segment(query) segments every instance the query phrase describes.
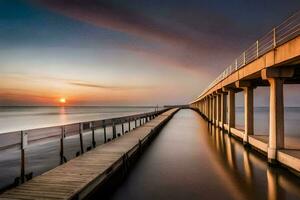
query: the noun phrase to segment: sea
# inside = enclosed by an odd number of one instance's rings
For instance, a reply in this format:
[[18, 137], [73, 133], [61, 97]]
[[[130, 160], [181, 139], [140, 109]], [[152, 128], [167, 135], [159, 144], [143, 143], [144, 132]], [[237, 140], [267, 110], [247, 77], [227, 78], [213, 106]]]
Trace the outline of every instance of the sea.
[[1, 107], [0, 105], [0, 133], [4, 133], [8, 132], [24, 130], [54, 126], [87, 121], [106, 119], [148, 112], [155, 111], [156, 107], [148, 106], [81, 106], [70, 106], [66, 107], [46, 106], [7, 106]]
[[[150, 145], [150, 149], [156, 152], [153, 158], [138, 170], [133, 170], [133, 174], [138, 173], [137, 180], [132, 181], [133, 186], [129, 185], [119, 191], [112, 199], [129, 199], [136, 196], [132, 194], [139, 194], [140, 199], [144, 198], [143, 194], [152, 194], [152, 192], [163, 192], [160, 188], [150, 186], [143, 186], [148, 192], [137, 193], [134, 189], [137, 183], [141, 184], [145, 181], [156, 183], [155, 177], [161, 173], [165, 175], [166, 180], [158, 182], [169, 185], [165, 191], [179, 195], [181, 194], [175, 191], [177, 186], [171, 187], [176, 181], [175, 177], [179, 176], [184, 181], [178, 186], [187, 188], [181, 193], [192, 192], [196, 195], [194, 199], [201, 198], [201, 195], [207, 195], [207, 200], [211, 197], [221, 197], [222, 195], [214, 195], [213, 189], [215, 185], [214, 181], [201, 181], [196, 178], [204, 178], [210, 180], [205, 174], [209, 175], [209, 171], [214, 167], [220, 163], [202, 165], [208, 157], [213, 161], [222, 158], [225, 150], [219, 151], [220, 147], [211, 145], [213, 139], [203, 139], [209, 135], [206, 123], [203, 119], [191, 111], [184, 110], [175, 116], [175, 120], [171, 120], [171, 124], [167, 125], [162, 137], [166, 137], [167, 141], [157, 138], [155, 143], [161, 143], [162, 147], [157, 147]], [[157, 108], [144, 106], [134, 107], [103, 107], [99, 106], [89, 107], [30, 107], [0, 107], [0, 133], [4, 134], [8, 132], [53, 126], [85, 121], [104, 119], [154, 111]], [[28, 175], [36, 176], [60, 165], [60, 145], [59, 140], [39, 144], [31, 145], [25, 150], [26, 167], [25, 172]], [[0, 150], [0, 191], [10, 186], [19, 180], [20, 174], [20, 149]], [[300, 137], [299, 127], [300, 121], [300, 107], [286, 107], [284, 112], [285, 116], [285, 135], [292, 137]], [[259, 135], [268, 134], [269, 114], [269, 109], [266, 107], [256, 107], [254, 110], [254, 126], [255, 134]], [[254, 177], [245, 179], [246, 184], [250, 179], [253, 186], [256, 181], [262, 181], [264, 189], [269, 183], [265, 181], [270, 176], [270, 172], [264, 158], [257, 157], [255, 153], [249, 152], [253, 158], [253, 166], [256, 167], [255, 162], [259, 162], [262, 169], [254, 170]], [[67, 161], [76, 157], [80, 149], [79, 137], [76, 136], [65, 139], [65, 156]], [[244, 107], [236, 107], [236, 127], [242, 129], [244, 124]], [[275, 170], [275, 173], [279, 174], [297, 186], [299, 183], [298, 179], [294, 180], [293, 176], [281, 170]], [[95, 131], [97, 145], [104, 144], [103, 129]], [[242, 145], [233, 140], [230, 142], [236, 146], [235, 153], [239, 155], [245, 155]], [[84, 151], [91, 146], [91, 134], [84, 135]], [[207, 173], [195, 168], [190, 160], [186, 160], [191, 156], [195, 159], [199, 158], [195, 165], [208, 171]], [[190, 169], [178, 168], [175, 166], [180, 163], [185, 167], [184, 162], [190, 163]], [[244, 180], [241, 178], [234, 178], [236, 184], [232, 190], [239, 191], [239, 179]], [[178, 155], [179, 151], [183, 161], [178, 163], [177, 158], [173, 158], [172, 155]], [[236, 164], [238, 167], [243, 166], [243, 159], [236, 159], [240, 162]], [[108, 129], [107, 134], [108, 139], [112, 137], [112, 130]], [[264, 199], [273, 194], [263, 193], [262, 198], [257, 199]], [[242, 173], [236, 169], [227, 173]], [[249, 190], [264, 191], [260, 188], [256, 187]], [[295, 195], [300, 198], [300, 193], [297, 188]], [[125, 193], [132, 195], [127, 198], [123, 198]], [[214, 156], [208, 156], [207, 152], [213, 152]], [[225, 199], [231, 199], [229, 192]], [[226, 177], [216, 182], [225, 181]], [[184, 171], [192, 173], [179, 174]], [[125, 125], [125, 130], [128, 130], [128, 125]], [[262, 180], [258, 177], [264, 174]], [[167, 157], [160, 158], [160, 154]], [[171, 173], [173, 168], [177, 172]], [[143, 175], [146, 171], [150, 175]], [[117, 127], [117, 131], [120, 132], [120, 127]], [[146, 155], [143, 159], [149, 159]], [[200, 188], [198, 184], [204, 184]], [[170, 163], [163, 163], [170, 160]], [[211, 183], [205, 186], [204, 183]], [[132, 123], [131, 127], [136, 126]], [[171, 176], [167, 176], [169, 172]], [[155, 196], [159, 198], [163, 196]], [[179, 200], [181, 196], [177, 196]]]

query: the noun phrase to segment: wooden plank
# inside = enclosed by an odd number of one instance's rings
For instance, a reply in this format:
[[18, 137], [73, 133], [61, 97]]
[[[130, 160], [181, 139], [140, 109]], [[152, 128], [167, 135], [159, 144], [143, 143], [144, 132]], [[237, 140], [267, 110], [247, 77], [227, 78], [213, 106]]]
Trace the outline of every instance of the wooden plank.
[[101, 183], [107, 176], [107, 172], [109, 172], [115, 167], [121, 165], [123, 161], [122, 158], [124, 154], [128, 154], [133, 149], [137, 149], [140, 140], [146, 139], [153, 129], [159, 127], [175, 113], [178, 109], [173, 109], [163, 113], [152, 120], [129, 132], [129, 133], [102, 145], [76, 158], [41, 175], [33, 178], [33, 179], [15, 188], [9, 190], [0, 195], [0, 200], [17, 199], [21, 200], [42, 199], [48, 200], [57, 199], [71, 199], [76, 197], [83, 198], [88, 192], [92, 190], [95, 183]]

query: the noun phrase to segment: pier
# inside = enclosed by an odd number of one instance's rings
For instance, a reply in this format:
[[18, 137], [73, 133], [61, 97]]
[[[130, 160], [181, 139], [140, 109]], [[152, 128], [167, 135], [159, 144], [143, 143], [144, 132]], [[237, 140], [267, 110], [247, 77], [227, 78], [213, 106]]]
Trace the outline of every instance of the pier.
[[41, 175], [36, 177], [21, 185], [5, 192], [0, 197], [0, 199], [80, 199], [86, 198], [89, 195], [98, 187], [106, 181], [113, 173], [121, 168], [122, 170], [126, 170], [128, 164], [141, 149], [161, 128], [179, 109], [171, 109], [160, 114], [150, 121], [135, 129], [125, 135], [100, 146], [76, 158]]
[[[244, 144], [255, 148], [266, 155], [269, 163], [274, 164], [279, 163], [297, 172], [300, 172], [300, 141], [292, 140], [285, 136], [284, 129], [284, 84], [300, 84], [300, 70], [299, 66], [300, 60], [300, 31], [299, 27], [300, 19], [300, 11], [292, 16], [258, 40], [244, 52], [227, 68], [190, 104], [192, 108], [198, 110], [207, 121], [214, 126], [226, 130], [230, 134], [242, 140]], [[266, 135], [256, 135], [254, 132], [254, 114], [253, 110], [254, 106], [254, 90], [258, 87], [268, 87], [270, 92], [269, 111], [269, 133]], [[243, 130], [235, 128], [235, 94], [242, 91], [244, 98], [244, 126]]]

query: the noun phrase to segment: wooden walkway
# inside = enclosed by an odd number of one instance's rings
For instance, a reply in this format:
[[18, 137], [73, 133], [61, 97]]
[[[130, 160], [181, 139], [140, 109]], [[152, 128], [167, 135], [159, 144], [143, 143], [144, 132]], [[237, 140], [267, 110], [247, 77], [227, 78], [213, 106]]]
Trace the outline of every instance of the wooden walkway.
[[172, 109], [160, 115], [142, 126], [131, 131], [125, 135], [105, 144], [101, 145], [90, 151], [76, 158], [41, 175], [36, 177], [29, 181], [15, 188], [9, 190], [0, 195], [0, 199], [20, 199], [24, 200], [43, 199], [82, 199], [86, 197], [99, 185], [118, 169], [123, 166], [126, 161], [126, 158], [130, 158], [135, 153], [139, 151], [139, 147], [145, 143], [149, 138], [153, 134], [159, 130], [175, 113], [179, 109]]

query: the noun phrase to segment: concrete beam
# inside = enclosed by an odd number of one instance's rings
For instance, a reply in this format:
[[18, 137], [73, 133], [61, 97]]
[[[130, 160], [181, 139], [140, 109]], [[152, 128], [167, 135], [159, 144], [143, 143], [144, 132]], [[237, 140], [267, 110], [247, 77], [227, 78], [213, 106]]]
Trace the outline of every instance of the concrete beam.
[[236, 87], [235, 83], [233, 84], [229, 85], [231, 86], [226, 86], [222, 88], [222, 91], [228, 93], [228, 91], [232, 91], [236, 93], [239, 92], [241, 92], [243, 90], [241, 89], [237, 87]]
[[253, 87], [253, 84], [249, 81], [236, 81], [235, 84], [236, 87], [238, 88]]
[[261, 70], [261, 76], [263, 80], [267, 80], [269, 78], [289, 78], [293, 77], [295, 73], [295, 69], [292, 67], [284, 67], [278, 68], [279, 67], [275, 68], [266, 68]]

